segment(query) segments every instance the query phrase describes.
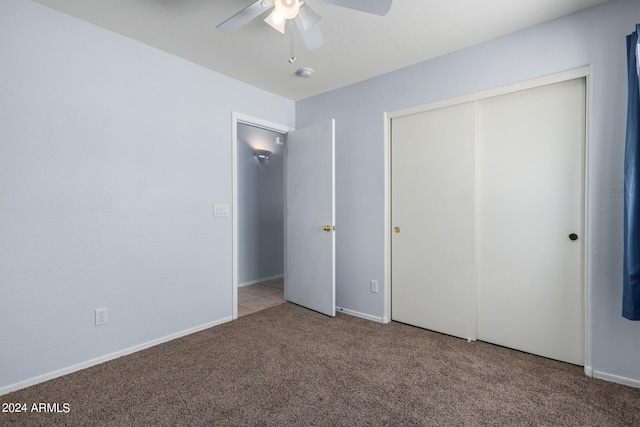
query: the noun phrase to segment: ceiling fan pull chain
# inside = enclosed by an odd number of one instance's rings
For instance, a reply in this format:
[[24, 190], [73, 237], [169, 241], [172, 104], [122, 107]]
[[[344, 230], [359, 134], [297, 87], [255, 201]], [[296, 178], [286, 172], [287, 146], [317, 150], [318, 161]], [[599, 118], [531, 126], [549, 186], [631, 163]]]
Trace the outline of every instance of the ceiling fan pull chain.
[[[295, 52], [294, 47], [295, 49], [294, 42], [294, 33], [293, 31], [289, 31], [290, 37], [290, 56], [288, 62], [292, 64], [296, 62]], [[291, 24], [288, 25], [291, 26]]]

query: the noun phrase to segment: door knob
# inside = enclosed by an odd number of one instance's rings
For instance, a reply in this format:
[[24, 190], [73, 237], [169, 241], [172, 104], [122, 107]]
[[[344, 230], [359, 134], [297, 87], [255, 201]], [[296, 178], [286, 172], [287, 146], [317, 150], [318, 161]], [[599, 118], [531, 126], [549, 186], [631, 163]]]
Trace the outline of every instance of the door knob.
[[573, 241], [578, 240], [579, 237], [578, 236], [576, 233], [572, 233], [568, 235], [569, 240]]
[[394, 226], [394, 232], [396, 233], [400, 233], [401, 230], [400, 227], [396, 226], [395, 228]]
[[331, 226], [329, 225], [325, 225], [323, 228], [324, 231], [329, 232], [331, 231]]

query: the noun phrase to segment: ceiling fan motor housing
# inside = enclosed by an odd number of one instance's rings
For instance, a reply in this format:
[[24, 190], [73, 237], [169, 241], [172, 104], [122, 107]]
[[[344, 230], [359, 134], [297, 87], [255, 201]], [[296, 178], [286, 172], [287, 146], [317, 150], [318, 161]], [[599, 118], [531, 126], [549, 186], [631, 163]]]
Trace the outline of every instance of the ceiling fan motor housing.
[[[216, 28], [221, 31], [228, 32], [236, 30], [263, 14], [266, 9], [274, 9], [264, 21], [278, 31], [284, 34], [286, 22], [290, 20], [294, 20], [299, 30], [305, 45], [310, 51], [324, 45], [324, 39], [317, 24], [321, 17], [303, 0], [256, 0], [220, 24]], [[387, 15], [393, 0], [318, 0], [330, 4], [381, 16]]]

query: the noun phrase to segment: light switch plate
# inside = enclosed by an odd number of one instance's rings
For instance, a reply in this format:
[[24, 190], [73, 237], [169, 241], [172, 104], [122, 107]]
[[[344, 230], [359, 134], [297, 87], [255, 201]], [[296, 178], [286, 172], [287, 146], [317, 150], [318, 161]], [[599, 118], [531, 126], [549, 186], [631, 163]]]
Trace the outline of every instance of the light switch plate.
[[229, 205], [225, 204], [215, 204], [214, 207], [214, 216], [217, 217], [229, 217], [230, 213], [230, 209]]

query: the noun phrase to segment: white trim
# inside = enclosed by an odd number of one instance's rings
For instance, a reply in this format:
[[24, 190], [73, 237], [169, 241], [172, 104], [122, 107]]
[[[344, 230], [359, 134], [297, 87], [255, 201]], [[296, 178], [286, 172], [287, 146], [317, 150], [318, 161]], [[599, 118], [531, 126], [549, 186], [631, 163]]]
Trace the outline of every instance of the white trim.
[[455, 105], [479, 100], [510, 93], [542, 86], [589, 76], [590, 72], [590, 66], [545, 76], [521, 82], [510, 84], [455, 97], [432, 102], [387, 113], [390, 119]]
[[583, 262], [583, 277], [584, 303], [584, 353], [585, 373], [587, 368], [591, 366], [590, 342], [589, 329], [590, 317], [589, 313], [591, 288], [590, 284], [588, 267], [590, 258], [589, 253], [590, 230], [589, 223], [589, 195], [590, 189], [589, 170], [590, 134], [589, 130], [590, 126], [590, 69], [586, 69], [587, 73], [584, 77], [585, 91], [585, 125], [583, 162], [583, 216]]
[[182, 337], [231, 321], [232, 317], [227, 317], [221, 319], [181, 331], [115, 352], [57, 370], [9, 385], [0, 388], [0, 395], [5, 394], [56, 378], [75, 372], [127, 355]]
[[388, 318], [384, 317], [373, 316], [368, 314], [359, 312], [352, 310], [336, 306], [335, 308], [336, 312], [337, 312], [353, 316], [380, 323], [388, 323]]
[[383, 267], [384, 276], [383, 289], [383, 323], [390, 323], [391, 303], [391, 232], [392, 228], [391, 209], [391, 146], [390, 142], [391, 138], [391, 120], [385, 111], [383, 115], [384, 125], [383, 133], [384, 137], [383, 164], [384, 172], [384, 227], [383, 256], [385, 261]]
[[237, 128], [239, 123], [245, 124], [280, 133], [285, 134], [294, 129], [286, 125], [272, 122], [233, 111], [231, 117], [232, 133], [232, 209], [231, 207], [232, 215], [232, 319], [238, 319], [238, 217], [238, 153]]
[[[594, 370], [592, 370], [592, 377], [598, 379], [620, 384], [636, 388], [640, 388], [640, 380], [633, 379], [612, 374], [602, 372]], [[585, 371], [586, 373], [586, 366]]]
[[284, 277], [284, 274], [278, 274], [280, 275], [276, 275], [262, 278], [249, 281], [238, 284], [238, 287], [242, 287], [260, 283], [266, 281], [282, 278]]
[[474, 181], [474, 187], [473, 191], [474, 203], [473, 211], [474, 225], [474, 248], [473, 267], [474, 273], [473, 282], [473, 296], [474, 302], [473, 307], [475, 323], [475, 327], [472, 333], [474, 335], [467, 338], [468, 342], [476, 341], [478, 336], [478, 279], [479, 275], [478, 266], [479, 242], [478, 236], [479, 224], [480, 200], [479, 196], [480, 190], [480, 156], [478, 148], [478, 137], [479, 133], [478, 118], [478, 101], [474, 100], [474, 132], [473, 137]]
[[593, 368], [591, 366], [585, 365], [584, 367], [584, 371], [585, 375], [589, 377], [593, 377]]
[[384, 318], [392, 319], [391, 304], [391, 242], [390, 235], [392, 226], [391, 221], [391, 145], [392, 119], [469, 102], [473, 102], [492, 97], [584, 77], [586, 94], [585, 107], [587, 116], [585, 120], [584, 163], [584, 225], [583, 284], [585, 295], [584, 307], [585, 325], [585, 365], [591, 363], [589, 350], [590, 346], [590, 337], [588, 333], [589, 321], [589, 283], [588, 268], [589, 264], [588, 249], [588, 230], [589, 206], [588, 202], [589, 182], [588, 178], [589, 126], [589, 102], [590, 66], [580, 68], [537, 78], [472, 93], [390, 112], [385, 112], [384, 116], [385, 169], [385, 222], [386, 228], [384, 236], [385, 272], [386, 280], [385, 293], [389, 292], [388, 301], [384, 309]]

